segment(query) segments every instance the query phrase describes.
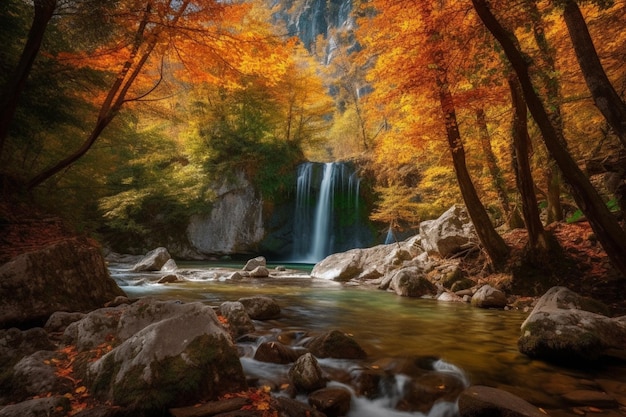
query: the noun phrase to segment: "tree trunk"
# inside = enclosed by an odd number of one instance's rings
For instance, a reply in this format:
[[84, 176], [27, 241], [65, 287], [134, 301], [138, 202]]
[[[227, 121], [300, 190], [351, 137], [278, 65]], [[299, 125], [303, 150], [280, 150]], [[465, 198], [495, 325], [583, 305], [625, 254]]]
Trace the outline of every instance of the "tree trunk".
[[497, 164], [497, 161], [492, 147], [484, 110], [482, 107], [475, 110], [476, 118], [479, 130], [479, 134], [482, 150], [485, 157], [488, 169], [490, 173], [493, 185], [497, 193], [500, 204], [504, 214], [508, 217], [510, 216], [511, 208], [509, 199], [506, 190], [505, 183], [502, 172]]
[[1, 156], [6, 138], [18, 104], [19, 98], [24, 88], [36, 57], [40, 49], [43, 38], [48, 24], [52, 16], [57, 4], [57, 0], [34, 0], [34, 18], [21, 56], [17, 66], [13, 74], [8, 80], [0, 100], [0, 156]]
[[475, 10], [485, 25], [499, 42], [519, 79], [527, 106], [540, 129], [547, 148], [559, 166], [565, 179], [570, 186], [572, 195], [580, 208], [586, 216], [598, 239], [612, 262], [626, 278], [626, 234], [615, 217], [610, 212], [601, 198], [560, 141], [557, 133], [552, 125], [543, 105], [533, 86], [525, 59], [516, 46], [514, 35], [510, 33], [500, 24], [491, 11], [486, 0], [472, 0]]
[[[544, 21], [535, 0], [530, 0], [523, 3], [527, 9], [532, 22], [533, 36], [539, 49], [542, 65], [538, 68], [539, 76], [543, 83], [545, 88], [548, 107], [548, 115], [559, 136], [564, 146], [567, 146], [563, 132], [563, 124], [561, 106], [560, 88], [555, 61], [555, 54], [553, 49], [551, 48], [545, 35]], [[561, 177], [555, 162], [549, 154], [548, 157], [545, 179], [547, 186], [547, 224], [563, 220], [563, 212], [560, 198], [561, 186]]]
[[109, 91], [100, 109], [94, 128], [85, 142], [67, 157], [33, 177], [27, 184], [27, 189], [31, 190], [55, 175], [69, 167], [87, 153], [117, 114], [125, 102], [128, 91], [144, 66], [156, 45], [156, 38], [152, 38], [137, 61], [137, 55], [145, 40], [144, 32], [148, 24], [152, 6], [148, 2], [141, 22], [136, 32], [132, 50]]
[[621, 141], [622, 146], [626, 148], [626, 105], [612, 85], [606, 74], [598, 56], [583, 16], [576, 2], [571, 0], [566, 3], [563, 12], [563, 16], [581, 69], [587, 85], [598, 108]]
[[452, 157], [454, 168], [463, 199], [479, 239], [495, 268], [500, 268], [505, 262], [510, 249], [495, 229], [479, 197], [473, 184], [466, 164], [464, 147], [459, 132], [455, 109], [447, 78], [447, 71], [444, 64], [443, 54], [440, 50], [436, 53], [437, 73], [437, 85], [439, 92], [440, 104], [445, 123], [447, 138]]
[[513, 154], [517, 185], [522, 198], [522, 210], [528, 234], [528, 242], [526, 250], [526, 256], [534, 265], [543, 265], [549, 258], [551, 249], [551, 240], [541, 223], [529, 159], [527, 115], [527, 110], [520, 86], [516, 76], [512, 75], [508, 78], [514, 112], [513, 127]]

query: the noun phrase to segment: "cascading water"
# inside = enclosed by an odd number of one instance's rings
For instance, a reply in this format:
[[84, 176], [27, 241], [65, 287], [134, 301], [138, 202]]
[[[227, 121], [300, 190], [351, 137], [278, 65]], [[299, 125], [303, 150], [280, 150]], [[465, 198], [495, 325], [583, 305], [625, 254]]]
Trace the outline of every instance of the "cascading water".
[[356, 174], [349, 165], [342, 163], [330, 163], [320, 164], [308, 162], [298, 166], [297, 180], [296, 203], [293, 233], [293, 260], [297, 262], [315, 263], [332, 253], [358, 247], [371, 242], [360, 216], [360, 180]]

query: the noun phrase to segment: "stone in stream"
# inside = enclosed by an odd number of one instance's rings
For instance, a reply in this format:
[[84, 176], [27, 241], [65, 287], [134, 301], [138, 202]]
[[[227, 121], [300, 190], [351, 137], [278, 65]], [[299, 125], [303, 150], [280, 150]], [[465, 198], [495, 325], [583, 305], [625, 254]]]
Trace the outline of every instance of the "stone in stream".
[[272, 341], [270, 342], [265, 342], [260, 344], [255, 352], [254, 359], [263, 362], [282, 364], [294, 363], [301, 355], [300, 353], [289, 347], [279, 342]]
[[244, 307], [251, 319], [256, 320], [267, 320], [276, 318], [280, 316], [280, 307], [274, 299], [264, 296], [255, 296], [251, 297], [243, 297], [238, 300]]
[[236, 301], [234, 302], [223, 302], [219, 308], [221, 315], [227, 320], [230, 331], [235, 338], [254, 331], [255, 329], [254, 325], [244, 306], [241, 302]]
[[350, 359], [363, 359], [367, 357], [366, 353], [359, 344], [355, 341], [353, 337], [337, 330], [333, 330], [315, 337], [305, 344], [305, 347], [309, 349], [315, 356], [323, 358]]
[[302, 355], [289, 370], [288, 375], [291, 382], [297, 391], [304, 392], [311, 392], [325, 387], [327, 382], [319, 365], [315, 357], [311, 353], [307, 353]]
[[171, 258], [169, 253], [165, 247], [159, 247], [149, 252], [132, 268], [132, 272], [153, 271], [159, 271]]
[[505, 294], [501, 291], [488, 285], [484, 285], [475, 292], [471, 299], [471, 305], [476, 307], [483, 308], [504, 308], [507, 304], [507, 299]]
[[309, 404], [326, 415], [328, 417], [338, 417], [347, 415], [350, 409], [351, 397], [350, 391], [344, 388], [332, 387], [330, 388], [324, 388], [309, 394], [308, 400]]
[[458, 405], [460, 417], [547, 417], [539, 409], [521, 398], [502, 390], [490, 387], [477, 385], [468, 388], [461, 393], [458, 400]]

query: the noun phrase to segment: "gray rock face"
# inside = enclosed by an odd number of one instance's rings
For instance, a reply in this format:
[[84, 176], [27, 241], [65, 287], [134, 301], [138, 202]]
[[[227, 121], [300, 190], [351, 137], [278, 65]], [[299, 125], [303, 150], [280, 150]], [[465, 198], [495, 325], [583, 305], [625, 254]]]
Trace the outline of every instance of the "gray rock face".
[[110, 276], [99, 249], [83, 239], [76, 238], [64, 241], [51, 245], [41, 250], [20, 255], [0, 266], [0, 327], [6, 327], [38, 324], [43, 325], [50, 315], [57, 311], [89, 311], [100, 307], [117, 296], [125, 295]]
[[477, 242], [477, 237], [475, 233], [474, 227], [464, 206], [456, 205], [449, 209], [437, 219], [433, 220], [422, 221], [419, 226], [421, 239], [422, 248], [431, 255], [436, 254], [442, 257], [447, 257], [459, 251], [466, 245]]
[[212, 211], [207, 215], [196, 215], [191, 218], [187, 230], [187, 237], [193, 248], [202, 254], [226, 254], [251, 252], [263, 238], [265, 233], [263, 222], [262, 200], [256, 196], [254, 189], [245, 178], [242, 172], [232, 181], [226, 181], [216, 192], [217, 198], [212, 204]]
[[601, 303], [581, 296], [564, 287], [553, 287], [540, 299], [528, 317], [521, 326], [521, 336], [518, 342], [519, 351], [531, 357], [557, 361], [580, 360], [596, 360], [606, 349], [613, 349], [624, 350], [626, 346], [626, 317], [611, 318], [598, 313], [607, 309]]
[[171, 258], [169, 253], [165, 247], [159, 247], [147, 253], [132, 269], [133, 272], [152, 271], [160, 271], [163, 267]]
[[481, 308], [504, 308], [507, 304], [507, 300], [506, 295], [502, 291], [492, 287], [489, 285], [484, 285], [478, 289], [474, 295], [472, 296], [471, 303], [473, 306]]
[[215, 399], [222, 393], [238, 391], [247, 388], [236, 348], [227, 332], [211, 308], [200, 303], [163, 302], [150, 299], [143, 299], [133, 304], [94, 311], [81, 320], [68, 326], [65, 333], [66, 340], [76, 345], [79, 350], [90, 349], [103, 343], [115, 341], [116, 345], [106, 354], [92, 363], [87, 363], [85, 368], [79, 370], [90, 390], [102, 401], [109, 401], [113, 404], [145, 411], [158, 410], [177, 405], [194, 403], [202, 399]]

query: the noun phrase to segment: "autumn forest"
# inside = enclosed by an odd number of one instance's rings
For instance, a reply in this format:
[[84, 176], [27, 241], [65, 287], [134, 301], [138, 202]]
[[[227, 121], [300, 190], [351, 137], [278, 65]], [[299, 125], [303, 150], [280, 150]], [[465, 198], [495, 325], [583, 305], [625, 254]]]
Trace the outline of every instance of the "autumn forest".
[[[295, 166], [304, 161], [353, 161], [371, 182], [373, 194], [371, 221], [407, 230], [425, 219], [436, 217], [455, 203], [465, 203], [489, 263], [496, 268], [505, 263], [509, 252], [500, 230], [522, 227], [528, 231], [527, 261], [541, 265], [559, 250], [546, 225], [585, 218], [616, 269], [626, 276], [626, 233], [620, 221], [626, 208], [626, 3], [622, 1], [384, 0], [320, 1], [327, 14], [313, 22], [302, 18], [315, 0], [204, 0], [3, 0], [0, 5], [0, 173], [3, 195], [27, 195], [88, 233], [144, 235], [164, 227], [182, 227], [191, 214], [202, 212], [214, 196], [212, 185], [243, 171], [268, 203], [280, 200], [292, 182]], [[348, 5], [345, 18], [338, 19], [339, 8]], [[305, 25], [319, 26], [304, 36]]]

